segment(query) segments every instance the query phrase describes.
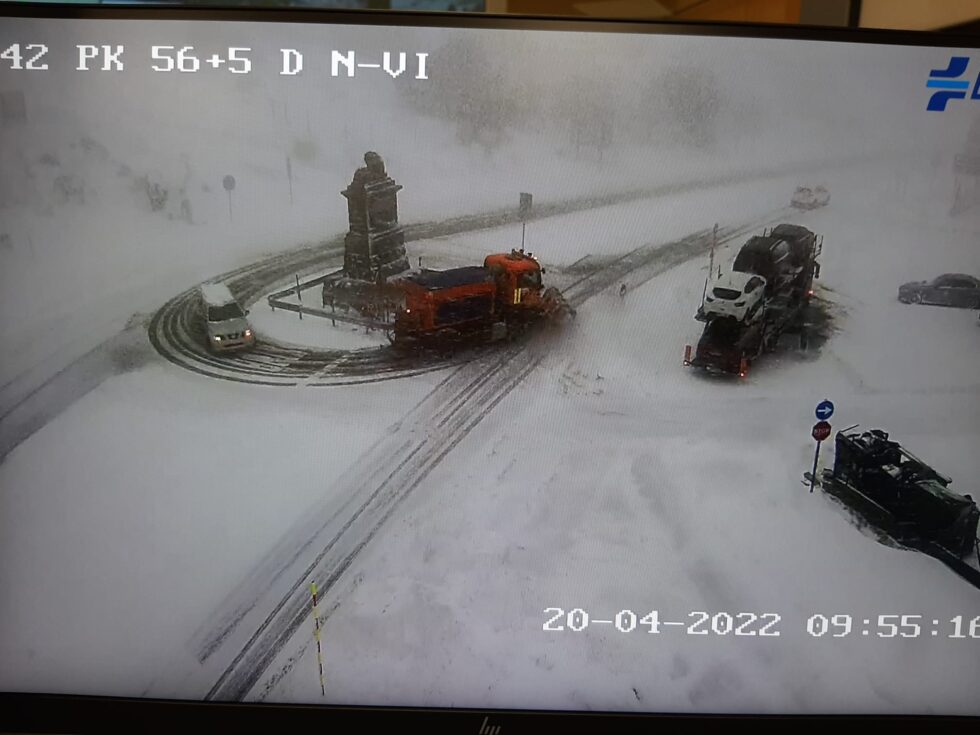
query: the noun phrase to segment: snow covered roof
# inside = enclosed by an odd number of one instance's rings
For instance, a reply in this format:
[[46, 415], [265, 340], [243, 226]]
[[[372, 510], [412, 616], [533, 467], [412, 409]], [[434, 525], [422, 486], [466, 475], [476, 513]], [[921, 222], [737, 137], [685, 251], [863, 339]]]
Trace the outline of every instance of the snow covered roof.
[[772, 235], [800, 239], [804, 239], [813, 237], [813, 232], [803, 226], [786, 223], [776, 226], [772, 231]]
[[442, 271], [434, 270], [425, 270], [406, 279], [430, 290], [435, 290], [484, 282], [490, 279], [488, 270], [480, 266], [466, 266]]
[[201, 293], [205, 302], [212, 305], [222, 305], [237, 302], [226, 285], [222, 283], [206, 283], [201, 286]]
[[757, 279], [758, 284], [763, 284], [767, 281], [763, 277], [755, 273], [736, 271], [730, 271], [723, 274], [712, 282], [713, 287], [729, 288], [741, 292], [745, 291], [747, 283], [753, 279]]

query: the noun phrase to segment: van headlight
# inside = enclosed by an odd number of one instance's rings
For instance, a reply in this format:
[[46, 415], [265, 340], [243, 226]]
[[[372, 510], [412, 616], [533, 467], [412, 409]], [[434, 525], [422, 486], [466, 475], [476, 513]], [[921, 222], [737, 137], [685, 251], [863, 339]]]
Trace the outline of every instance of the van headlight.
[[244, 330], [244, 335], [247, 339], [252, 337], [252, 333], [251, 329], [248, 329]]
[[222, 338], [221, 337], [220, 335], [215, 335], [214, 337], [213, 335], [213, 340], [217, 342], [220, 342]]

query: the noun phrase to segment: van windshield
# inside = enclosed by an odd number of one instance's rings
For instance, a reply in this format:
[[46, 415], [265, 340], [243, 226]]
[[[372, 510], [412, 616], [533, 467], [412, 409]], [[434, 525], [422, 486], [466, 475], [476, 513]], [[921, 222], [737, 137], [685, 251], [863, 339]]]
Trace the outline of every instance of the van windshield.
[[208, 321], [214, 322], [218, 322], [245, 317], [242, 309], [235, 303], [230, 303], [219, 306], [208, 306]]

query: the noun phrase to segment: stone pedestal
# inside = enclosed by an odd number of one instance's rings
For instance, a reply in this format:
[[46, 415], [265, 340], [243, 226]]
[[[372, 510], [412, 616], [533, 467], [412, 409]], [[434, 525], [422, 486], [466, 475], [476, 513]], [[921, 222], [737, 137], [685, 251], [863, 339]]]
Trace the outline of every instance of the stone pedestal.
[[377, 153], [367, 152], [364, 157], [366, 166], [356, 170], [350, 185], [341, 193], [348, 200], [349, 220], [349, 230], [345, 239], [344, 271], [347, 278], [378, 283], [409, 269], [404, 242], [404, 233], [398, 222], [397, 193], [402, 187], [386, 174], [383, 160]]

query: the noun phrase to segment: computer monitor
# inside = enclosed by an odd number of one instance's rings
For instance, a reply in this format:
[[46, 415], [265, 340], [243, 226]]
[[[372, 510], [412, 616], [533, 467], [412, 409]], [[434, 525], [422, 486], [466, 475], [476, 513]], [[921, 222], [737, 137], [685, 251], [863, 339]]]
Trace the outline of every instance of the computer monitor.
[[977, 716], [980, 667], [977, 525], [980, 409], [980, 58], [975, 40], [924, 34], [406, 14], [6, 6], [0, 9], [0, 682], [9, 712], [40, 714], [44, 702], [117, 714], [144, 701], [164, 712], [290, 712], [253, 706], [405, 708], [465, 712], [461, 727], [495, 733], [509, 712], [648, 714]]

